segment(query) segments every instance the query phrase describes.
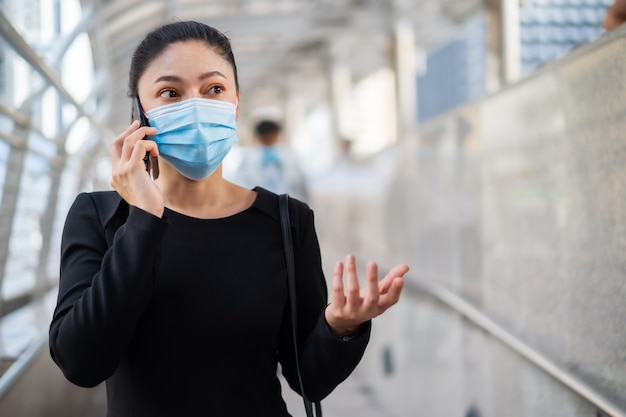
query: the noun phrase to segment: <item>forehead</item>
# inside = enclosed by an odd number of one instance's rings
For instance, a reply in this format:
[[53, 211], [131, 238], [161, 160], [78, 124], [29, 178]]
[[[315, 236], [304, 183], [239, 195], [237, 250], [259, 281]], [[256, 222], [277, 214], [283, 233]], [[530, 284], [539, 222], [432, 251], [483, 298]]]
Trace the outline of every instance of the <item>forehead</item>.
[[217, 52], [215, 48], [200, 40], [188, 40], [190, 41], [177, 42], [170, 44], [165, 50], [152, 60], [146, 69], [142, 77], [149, 74], [156, 75], [163, 75], [163, 73], [169, 73], [181, 76], [190, 75], [197, 72], [202, 73], [207, 71], [218, 70], [226, 75], [229, 79], [233, 79], [234, 73], [231, 64], [221, 55]]

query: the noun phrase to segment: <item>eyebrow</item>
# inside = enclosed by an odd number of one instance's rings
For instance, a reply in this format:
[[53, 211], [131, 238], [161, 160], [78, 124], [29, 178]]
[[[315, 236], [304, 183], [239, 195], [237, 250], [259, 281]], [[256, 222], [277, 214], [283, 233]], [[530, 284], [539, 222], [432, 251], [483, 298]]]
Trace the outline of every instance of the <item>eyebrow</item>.
[[[212, 71], [210, 71], [202, 74], [197, 78], [200, 80], [204, 80], [213, 76], [218, 76], [222, 78], [227, 79], [225, 75], [220, 72], [216, 70]], [[164, 75], [155, 80], [155, 84], [159, 82], [165, 81], [174, 82], [182, 82], [182, 79], [180, 77], [173, 75]]]

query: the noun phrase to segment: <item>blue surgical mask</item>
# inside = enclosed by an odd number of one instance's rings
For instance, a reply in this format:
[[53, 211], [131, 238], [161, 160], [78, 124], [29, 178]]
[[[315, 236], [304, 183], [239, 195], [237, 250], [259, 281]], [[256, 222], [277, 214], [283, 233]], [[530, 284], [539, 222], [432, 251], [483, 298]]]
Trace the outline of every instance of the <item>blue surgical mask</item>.
[[185, 177], [195, 180], [206, 178], [215, 171], [231, 148], [238, 140], [236, 133], [236, 105], [225, 101], [199, 98], [194, 98], [161, 106], [145, 112], [151, 126], [157, 128], [157, 134], [151, 137], [157, 144], [160, 156], [168, 162]]

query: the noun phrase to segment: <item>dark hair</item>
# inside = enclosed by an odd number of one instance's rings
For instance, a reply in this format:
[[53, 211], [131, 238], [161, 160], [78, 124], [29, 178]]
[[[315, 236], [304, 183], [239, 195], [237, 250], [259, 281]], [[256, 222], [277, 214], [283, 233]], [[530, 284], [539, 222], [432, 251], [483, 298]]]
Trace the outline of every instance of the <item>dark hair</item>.
[[138, 95], [137, 89], [138, 81], [141, 76], [152, 61], [157, 57], [171, 44], [191, 40], [198, 40], [203, 41], [231, 64], [234, 73], [236, 88], [239, 92], [239, 85], [236, 66], [234, 57], [229, 39], [222, 33], [218, 30], [205, 24], [193, 21], [182, 21], [165, 25], [158, 28], [149, 33], [138, 46], [134, 52], [132, 57], [129, 74], [129, 89], [128, 94], [130, 98]]
[[273, 121], [267, 120], [263, 120], [256, 124], [255, 129], [255, 133], [260, 136], [263, 136], [269, 134], [276, 134], [281, 132], [281, 126], [277, 123]]

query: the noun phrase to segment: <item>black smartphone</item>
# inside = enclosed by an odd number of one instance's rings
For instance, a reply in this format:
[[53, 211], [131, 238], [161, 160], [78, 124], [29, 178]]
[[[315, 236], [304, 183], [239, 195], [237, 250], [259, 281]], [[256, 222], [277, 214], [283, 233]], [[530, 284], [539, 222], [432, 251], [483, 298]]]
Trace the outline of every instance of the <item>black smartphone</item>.
[[[135, 120], [140, 120], [140, 126], [150, 126], [148, 117], [146, 117], [140, 102], [138, 96], [134, 96], [132, 100], [131, 119], [131, 124]], [[147, 171], [149, 171], [150, 160], [149, 159], [149, 153], [145, 154], [144, 161]], [[142, 138], [146, 140], [146, 137]]]

